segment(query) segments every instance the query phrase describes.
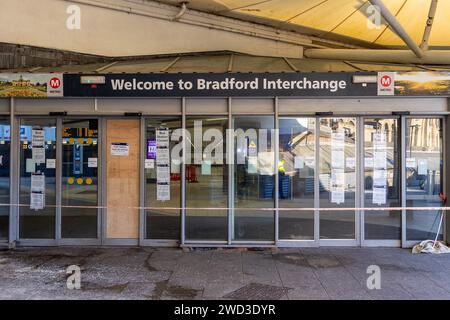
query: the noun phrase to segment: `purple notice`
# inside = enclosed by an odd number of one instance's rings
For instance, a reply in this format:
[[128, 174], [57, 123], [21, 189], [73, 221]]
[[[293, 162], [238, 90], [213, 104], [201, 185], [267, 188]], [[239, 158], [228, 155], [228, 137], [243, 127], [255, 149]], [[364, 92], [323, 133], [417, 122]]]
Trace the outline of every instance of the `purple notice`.
[[147, 159], [156, 159], [156, 140], [150, 140], [150, 138], [147, 142]]

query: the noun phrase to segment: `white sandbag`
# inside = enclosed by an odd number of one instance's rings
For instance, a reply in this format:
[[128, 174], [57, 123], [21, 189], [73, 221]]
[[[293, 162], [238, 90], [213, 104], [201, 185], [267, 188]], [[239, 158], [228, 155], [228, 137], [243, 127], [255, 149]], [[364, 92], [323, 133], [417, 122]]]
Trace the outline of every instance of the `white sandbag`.
[[413, 253], [430, 253], [437, 254], [446, 253], [450, 253], [450, 248], [443, 243], [442, 241], [426, 240], [418, 244], [413, 247], [412, 252]]

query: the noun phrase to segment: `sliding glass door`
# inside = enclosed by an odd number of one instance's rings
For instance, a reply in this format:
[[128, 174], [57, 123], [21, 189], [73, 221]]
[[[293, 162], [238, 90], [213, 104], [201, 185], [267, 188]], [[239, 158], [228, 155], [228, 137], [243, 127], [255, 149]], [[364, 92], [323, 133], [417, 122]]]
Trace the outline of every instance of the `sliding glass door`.
[[8, 205], [10, 202], [10, 154], [11, 140], [9, 118], [3, 117], [0, 120], [0, 241], [8, 240], [9, 236], [9, 214], [10, 206]]
[[[399, 120], [394, 118], [366, 118], [364, 121], [364, 153], [362, 163], [364, 170], [364, 206], [370, 208], [375, 208], [379, 209], [401, 207], [401, 164], [400, 155], [401, 136], [399, 133]], [[399, 241], [401, 238], [401, 210], [389, 209], [368, 211], [364, 212], [364, 240], [395, 240]]]
[[58, 145], [56, 139], [56, 119], [52, 118], [26, 118], [20, 120], [20, 183], [19, 206], [19, 239], [42, 239], [51, 240], [56, 239], [56, 158]]
[[320, 208], [325, 210], [320, 210], [320, 239], [325, 240], [352, 240], [357, 238], [356, 230], [355, 211], [351, 209], [355, 207], [356, 189], [356, 183], [357, 149], [356, 118], [321, 118], [319, 123], [320, 125], [319, 148], [319, 186]]
[[[439, 195], [443, 190], [444, 181], [443, 168], [444, 164], [443, 157], [443, 119], [430, 117], [428, 118], [410, 118], [406, 119], [405, 175], [406, 183], [406, 205], [408, 208], [421, 207], [438, 207], [442, 206]], [[438, 233], [438, 240], [443, 238], [442, 227], [438, 230], [443, 213], [439, 210], [434, 209], [432, 210], [406, 210], [406, 241], [412, 243], [427, 239], [434, 239]]]

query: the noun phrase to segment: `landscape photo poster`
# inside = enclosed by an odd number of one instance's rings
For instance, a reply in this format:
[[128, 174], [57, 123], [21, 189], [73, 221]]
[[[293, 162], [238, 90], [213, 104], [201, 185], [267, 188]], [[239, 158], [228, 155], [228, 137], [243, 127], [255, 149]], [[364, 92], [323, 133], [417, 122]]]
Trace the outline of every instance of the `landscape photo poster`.
[[13, 97], [36, 98], [61, 97], [63, 96], [63, 75], [50, 73], [46, 74], [34, 74], [30, 73], [4, 74], [0, 73], [0, 97]]
[[428, 72], [395, 72], [395, 95], [408, 96], [445, 96], [450, 95], [450, 71], [444, 71], [438, 72], [434, 71]]

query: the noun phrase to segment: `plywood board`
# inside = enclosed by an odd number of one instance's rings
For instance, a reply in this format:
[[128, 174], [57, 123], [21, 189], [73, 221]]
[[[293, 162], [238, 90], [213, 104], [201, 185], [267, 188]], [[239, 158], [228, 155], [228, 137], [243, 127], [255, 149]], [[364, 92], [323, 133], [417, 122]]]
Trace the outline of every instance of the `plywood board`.
[[[139, 238], [139, 211], [137, 208], [139, 205], [139, 166], [140, 152], [139, 148], [140, 132], [140, 121], [127, 119], [107, 120], [107, 150], [106, 163], [107, 171], [106, 175], [107, 187], [107, 232], [106, 237], [109, 239], [135, 239]], [[115, 156], [111, 154], [111, 145], [114, 143], [128, 143], [129, 151], [128, 156]]]

